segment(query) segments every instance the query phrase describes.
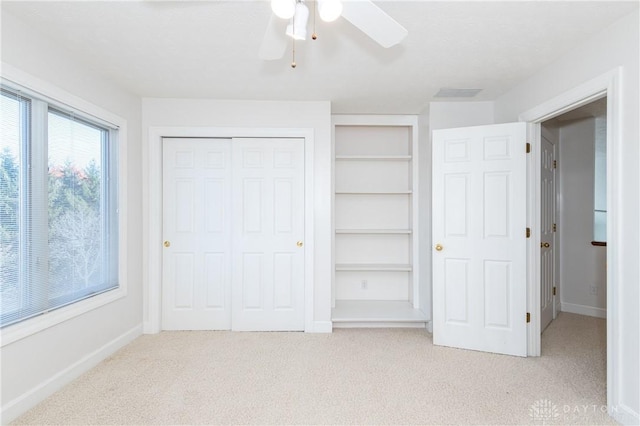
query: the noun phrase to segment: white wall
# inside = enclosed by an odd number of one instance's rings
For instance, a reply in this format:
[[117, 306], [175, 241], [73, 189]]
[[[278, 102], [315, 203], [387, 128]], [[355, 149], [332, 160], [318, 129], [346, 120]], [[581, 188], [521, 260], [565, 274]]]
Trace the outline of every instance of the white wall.
[[429, 109], [429, 125], [431, 130], [492, 124], [494, 123], [494, 102], [431, 102]]
[[[144, 179], [145, 195], [145, 216], [156, 213], [149, 210], [149, 171], [153, 166], [150, 162], [157, 161], [149, 156], [149, 143], [149, 131], [150, 127], [183, 127], [270, 128], [302, 128], [313, 129], [315, 149], [314, 174], [314, 230], [315, 234], [314, 253], [314, 306], [313, 313], [314, 329], [308, 331], [331, 332], [331, 141], [331, 114], [329, 102], [279, 102], [257, 101], [230, 101], [182, 99], [143, 99], [143, 139], [145, 143]], [[152, 324], [153, 309], [145, 306], [145, 324]], [[155, 279], [145, 275], [145, 289], [157, 284], [148, 281]], [[149, 237], [149, 232], [158, 232], [158, 230], [145, 229], [145, 242]], [[145, 265], [148, 261], [150, 254], [145, 252]], [[152, 332], [157, 331], [150, 327], [145, 326], [145, 330]]]
[[639, 14], [637, 10], [616, 22], [498, 99], [495, 106], [496, 122], [517, 121], [520, 114], [556, 97], [579, 85], [619, 67], [622, 68], [622, 90], [620, 130], [622, 143], [616, 171], [620, 185], [618, 189], [622, 193], [618, 224], [620, 229], [618, 253], [619, 262], [616, 266], [618, 280], [617, 315], [620, 319], [614, 332], [619, 337], [617, 351], [619, 358], [614, 361], [618, 367], [614, 380], [615, 388], [609, 390], [614, 399], [609, 402], [618, 410], [615, 418], [622, 422], [632, 424], [640, 422], [640, 323], [639, 310], [640, 294], [639, 290], [640, 268], [638, 260], [640, 256], [640, 214], [639, 203], [640, 185], [639, 164], [640, 160], [638, 119], [640, 115], [639, 100]]
[[594, 171], [595, 157], [595, 118], [587, 118], [563, 125], [559, 129], [558, 175], [560, 204], [559, 219], [560, 258], [559, 271], [561, 311], [606, 318], [606, 247], [593, 246], [593, 218], [595, 175]]
[[141, 333], [142, 310], [141, 231], [141, 190], [140, 99], [129, 94], [77, 61], [59, 46], [42, 37], [10, 14], [2, 11], [2, 62], [20, 71], [54, 86], [127, 120], [127, 151], [128, 161], [123, 166], [128, 177], [127, 190], [128, 256], [129, 260], [127, 277], [128, 293], [126, 297], [17, 341], [6, 345], [0, 350], [2, 375], [2, 424], [6, 423], [68, 382]]

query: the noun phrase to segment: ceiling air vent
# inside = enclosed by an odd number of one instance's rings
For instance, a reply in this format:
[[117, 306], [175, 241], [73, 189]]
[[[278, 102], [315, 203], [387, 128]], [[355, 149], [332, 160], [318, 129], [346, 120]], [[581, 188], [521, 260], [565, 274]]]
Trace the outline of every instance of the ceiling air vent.
[[468, 98], [475, 97], [483, 89], [471, 89], [449, 88], [442, 88], [435, 94], [435, 98]]

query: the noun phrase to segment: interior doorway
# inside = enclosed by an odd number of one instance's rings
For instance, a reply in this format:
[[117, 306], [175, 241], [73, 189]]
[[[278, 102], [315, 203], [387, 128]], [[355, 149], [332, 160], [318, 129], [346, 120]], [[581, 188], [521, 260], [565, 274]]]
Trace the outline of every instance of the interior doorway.
[[[528, 209], [529, 219], [533, 226], [538, 227], [540, 222], [540, 167], [539, 148], [541, 136], [541, 123], [606, 96], [607, 100], [606, 136], [607, 144], [607, 216], [606, 231], [607, 245], [606, 256], [607, 260], [606, 281], [606, 378], [607, 408], [610, 415], [619, 418], [616, 414], [619, 406], [619, 388], [623, 380], [621, 375], [619, 358], [623, 350], [620, 334], [622, 316], [619, 307], [619, 277], [621, 236], [623, 231], [620, 222], [622, 193], [618, 174], [614, 172], [619, 169], [622, 163], [621, 150], [622, 140], [620, 114], [622, 94], [621, 83], [622, 68], [615, 68], [520, 114], [519, 120], [529, 123], [529, 137], [531, 145], [531, 156], [527, 192], [531, 208]], [[540, 301], [540, 269], [539, 232], [534, 232], [529, 240], [528, 252], [529, 266], [528, 307], [532, 315], [528, 336], [528, 356], [541, 356]]]
[[607, 97], [596, 100], [564, 113], [541, 123], [540, 164], [541, 193], [540, 264], [541, 331], [543, 332], [560, 311], [599, 318], [606, 318], [606, 261], [607, 169]]

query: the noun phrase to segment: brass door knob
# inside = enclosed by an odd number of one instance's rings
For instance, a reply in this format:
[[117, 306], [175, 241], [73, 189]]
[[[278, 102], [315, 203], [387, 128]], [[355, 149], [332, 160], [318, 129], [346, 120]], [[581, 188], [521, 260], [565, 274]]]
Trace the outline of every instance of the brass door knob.
[[541, 247], [548, 248], [550, 247], [550, 244], [546, 242], [542, 243], [541, 242]]
[[168, 241], [164, 241], [163, 245], [165, 246], [163, 247], [168, 247], [166, 248], [170, 247], [171, 243]]
[[303, 246], [303, 242], [301, 241], [299, 241], [296, 243], [297, 247], [301, 247]]
[[440, 244], [436, 244], [435, 246], [435, 250], [437, 251], [441, 251], [443, 250], [443, 246]]

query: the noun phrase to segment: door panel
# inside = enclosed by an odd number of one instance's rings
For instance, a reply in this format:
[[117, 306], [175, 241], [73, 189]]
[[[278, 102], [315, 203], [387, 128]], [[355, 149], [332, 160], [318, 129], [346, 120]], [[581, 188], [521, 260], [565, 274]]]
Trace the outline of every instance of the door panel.
[[265, 275], [264, 266], [264, 253], [242, 253], [241, 264], [241, 272], [242, 284], [240, 287], [241, 291], [235, 294], [242, 294], [242, 302], [241, 309], [246, 310], [260, 310], [264, 308], [264, 292], [265, 288], [264, 281]]
[[444, 259], [445, 267], [445, 275], [444, 279], [445, 289], [445, 322], [449, 324], [469, 324], [469, 259], [457, 259], [450, 258]]
[[468, 180], [469, 176], [468, 174], [453, 173], [445, 175], [444, 202], [444, 206], [445, 210], [444, 215], [447, 219], [444, 224], [445, 230], [446, 237], [466, 237], [469, 220], [468, 216], [469, 194], [468, 190], [469, 184]]
[[510, 308], [510, 297], [512, 290], [512, 286], [510, 268], [510, 262], [496, 261], [484, 261], [484, 289], [485, 293], [484, 297], [485, 303], [485, 327], [489, 327], [509, 329], [511, 327]]
[[505, 124], [433, 131], [433, 225], [432, 234], [434, 246], [433, 261], [434, 344], [522, 356], [526, 356], [526, 162], [525, 145], [526, 125], [522, 123]]
[[302, 139], [249, 139], [239, 138], [233, 140], [232, 148], [233, 168], [233, 217], [241, 218], [242, 226], [233, 227], [233, 256], [236, 260], [233, 270], [233, 283], [242, 283], [234, 286], [233, 299], [233, 330], [304, 330], [304, 145]]
[[294, 301], [293, 296], [295, 293], [294, 285], [296, 277], [295, 278], [294, 258], [292, 254], [288, 253], [276, 253], [274, 256], [274, 309], [294, 309]]
[[206, 253], [204, 257], [205, 265], [206, 305], [207, 308], [218, 309], [224, 309], [226, 304], [225, 297], [225, 277], [229, 275], [226, 272], [225, 257], [226, 257], [224, 253]]
[[168, 138], [163, 140], [163, 237], [168, 244], [163, 253], [162, 326], [164, 330], [211, 330], [231, 328], [231, 289], [230, 285], [231, 239], [230, 189], [231, 185], [231, 141], [227, 139], [190, 139]]

